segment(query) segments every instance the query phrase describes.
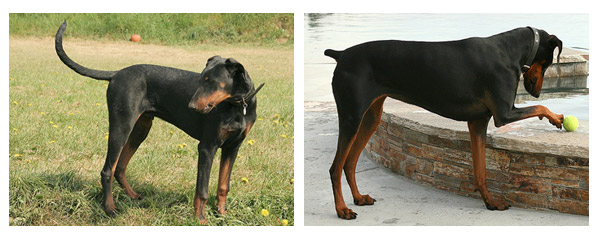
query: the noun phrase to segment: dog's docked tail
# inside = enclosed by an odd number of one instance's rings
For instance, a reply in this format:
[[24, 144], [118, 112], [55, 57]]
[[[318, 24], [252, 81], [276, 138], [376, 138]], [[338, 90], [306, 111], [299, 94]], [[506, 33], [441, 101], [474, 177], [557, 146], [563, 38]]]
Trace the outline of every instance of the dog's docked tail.
[[118, 72], [116, 71], [105, 71], [90, 69], [82, 66], [76, 63], [66, 55], [62, 45], [62, 38], [67, 26], [66, 20], [59, 28], [56, 35], [55, 42], [55, 48], [58, 56], [63, 63], [73, 70], [81, 75], [89, 77], [100, 80], [111, 80], [113, 76]]
[[325, 50], [324, 55], [328, 56], [332, 58], [337, 61], [343, 52], [344, 51], [338, 51], [330, 49], [326, 49], [328, 50]]

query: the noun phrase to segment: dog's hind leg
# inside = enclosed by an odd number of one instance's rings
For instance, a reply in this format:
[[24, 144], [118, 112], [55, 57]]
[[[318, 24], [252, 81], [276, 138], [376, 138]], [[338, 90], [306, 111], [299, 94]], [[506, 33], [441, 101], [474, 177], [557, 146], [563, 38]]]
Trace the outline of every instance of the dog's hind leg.
[[507, 210], [510, 206], [503, 200], [497, 200], [493, 199], [486, 186], [486, 159], [485, 155], [486, 133], [487, 128], [490, 117], [488, 117], [478, 120], [468, 121], [468, 125], [471, 142], [471, 146], [474, 170], [474, 186], [480, 193], [484, 201], [487, 208], [491, 210]]
[[152, 125], [152, 121], [154, 117], [151, 114], [145, 113], [140, 115], [135, 124], [132, 131], [129, 136], [122, 150], [118, 160], [114, 175], [116, 179], [127, 195], [134, 200], [138, 200], [142, 198], [139, 194], [134, 191], [129, 184], [126, 178], [126, 169], [129, 162], [132, 157], [142, 142], [144, 141], [148, 134]]
[[[363, 118], [375, 99], [382, 95], [374, 93], [377, 88], [372, 86], [365, 88], [365, 78], [358, 78], [357, 76], [342, 72], [338, 73], [336, 71], [332, 84], [338, 112], [339, 124], [339, 132], [337, 149], [335, 157], [331, 167], [329, 171], [334, 195], [335, 206], [338, 217], [345, 219], [355, 219], [357, 214], [347, 207], [343, 198], [341, 186], [342, 169], [346, 171], [347, 179], [352, 188], [352, 192], [358, 194], [354, 177], [355, 159], [346, 164], [351, 152], [352, 159], [356, 155], [353, 151], [360, 153], [361, 150], [351, 150], [355, 147], [364, 146], [362, 139], [369, 133], [371, 128], [365, 127], [364, 133], [358, 137], [359, 127]], [[368, 116], [369, 122], [374, 122], [373, 118], [378, 111], [373, 110]], [[378, 106], [383, 103], [383, 99], [376, 101]], [[355, 146], [356, 138], [360, 139]], [[353, 197], [360, 199], [358, 196]]]
[[206, 212], [205, 207], [209, 196], [208, 191], [209, 178], [213, 161], [214, 156], [218, 148], [218, 144], [210, 143], [211, 140], [200, 140], [200, 143], [198, 145], [198, 168], [196, 188], [194, 199], [195, 216], [198, 218], [200, 224], [206, 224]]
[[344, 166], [344, 172], [348, 183], [349, 183], [355, 204], [360, 206], [365, 205], [372, 205], [376, 200], [367, 195], [361, 195], [358, 190], [355, 177], [355, 173], [358, 160], [361, 153], [365, 147], [373, 133], [375, 132], [381, 119], [383, 104], [386, 97], [385, 95], [377, 98], [373, 101], [363, 116], [355, 139], [350, 150]]
[[112, 194], [112, 185], [113, 177], [119, 157], [122, 151], [128, 136], [133, 127], [133, 122], [130, 126], [126, 122], [124, 123], [114, 124], [114, 122], [109, 122], [109, 133], [107, 157], [103, 168], [101, 172], [101, 182], [103, 190], [103, 203], [105, 212], [112, 217], [116, 210]]
[[[108, 147], [106, 159], [104, 166], [101, 172], [101, 182], [103, 190], [103, 203], [105, 212], [111, 216], [115, 215], [116, 208], [112, 194], [112, 188], [113, 176], [117, 167], [117, 164], [136, 122], [141, 113], [135, 105], [129, 104], [132, 102], [127, 97], [127, 95], [110, 92], [110, 86], [107, 95], [107, 101], [109, 113], [109, 128]], [[125, 98], [116, 98], [121, 96]]]
[[340, 127], [336, 154], [332, 164], [329, 170], [334, 196], [335, 207], [338, 217], [345, 219], [355, 219], [357, 214], [347, 207], [344, 201], [341, 186], [341, 181], [342, 171], [345, 165], [345, 162], [351, 147], [355, 139], [359, 123], [350, 123], [346, 124], [345, 122], [349, 122], [340, 117]]

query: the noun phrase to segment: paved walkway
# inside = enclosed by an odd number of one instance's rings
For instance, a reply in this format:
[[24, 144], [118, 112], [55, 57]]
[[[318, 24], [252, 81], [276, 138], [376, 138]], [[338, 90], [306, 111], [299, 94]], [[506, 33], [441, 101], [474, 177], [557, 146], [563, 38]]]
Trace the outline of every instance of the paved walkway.
[[336, 151], [338, 128], [337, 116], [333, 102], [319, 103], [314, 103], [305, 104], [304, 163], [304, 220], [306, 226], [317, 225], [337, 226], [351, 225], [483, 225], [589, 225], [589, 217], [548, 211], [532, 210], [513, 207], [506, 211], [488, 211], [481, 200], [457, 195], [413, 182], [389, 171], [368, 159], [363, 154], [359, 160], [357, 170], [357, 182], [361, 193], [370, 195], [378, 201], [372, 206], [357, 206], [353, 204], [349, 188], [344, 177], [342, 184], [345, 201], [349, 208], [358, 213], [358, 219], [349, 221], [337, 218], [333, 202], [333, 195], [328, 171]]

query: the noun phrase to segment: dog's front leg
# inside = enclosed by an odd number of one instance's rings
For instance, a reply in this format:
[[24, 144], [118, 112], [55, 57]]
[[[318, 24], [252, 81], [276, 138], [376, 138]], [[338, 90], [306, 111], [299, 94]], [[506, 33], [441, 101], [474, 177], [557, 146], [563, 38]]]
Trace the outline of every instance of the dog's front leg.
[[494, 116], [495, 126], [498, 127], [520, 120], [528, 118], [537, 116], [540, 120], [544, 117], [548, 119], [550, 123], [560, 129], [562, 128], [562, 123], [564, 119], [564, 115], [559, 115], [552, 112], [546, 107], [541, 105], [532, 106], [521, 108], [516, 108], [514, 107], [510, 110], [496, 113]]
[[487, 208], [491, 210], [507, 210], [510, 206], [503, 200], [499, 200], [493, 199], [486, 186], [486, 165], [485, 150], [487, 126], [490, 119], [489, 116], [485, 118], [477, 120], [468, 121], [468, 126], [470, 135], [472, 155], [474, 170], [474, 186], [480, 193], [484, 201]]
[[208, 191], [209, 178], [213, 160], [215, 154], [218, 146], [212, 145], [203, 144], [202, 140], [198, 146], [198, 169], [196, 189], [195, 193], [194, 202], [194, 207], [195, 215], [198, 219], [200, 224], [207, 225], [206, 216], [206, 212], [205, 207], [209, 196]]
[[227, 195], [229, 191], [230, 182], [230, 178], [234, 162], [235, 162], [241, 142], [234, 144], [222, 147], [221, 158], [218, 183], [217, 194], [217, 206], [218, 212], [222, 215], [226, 213], [226, 203]]

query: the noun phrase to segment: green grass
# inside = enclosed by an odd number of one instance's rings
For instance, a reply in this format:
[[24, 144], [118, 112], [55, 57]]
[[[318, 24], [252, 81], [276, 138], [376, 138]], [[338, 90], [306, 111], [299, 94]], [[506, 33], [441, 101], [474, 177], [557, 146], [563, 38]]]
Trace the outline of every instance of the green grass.
[[66, 36], [81, 38], [116, 40], [128, 40], [132, 34], [139, 34], [142, 38], [142, 42], [147, 43], [174, 45], [216, 44], [235, 44], [246, 43], [252, 45], [276, 45], [289, 46], [293, 45], [293, 13], [252, 13], [242, 14], [222, 13], [200, 14], [171, 14], [149, 13], [128, 14], [114, 13], [67, 13], [63, 14], [43, 13], [10, 13], [9, 18], [9, 32], [11, 36], [50, 37], [54, 36], [58, 27], [66, 19], [70, 27]]
[[[134, 156], [128, 167], [127, 176], [133, 189], [145, 197], [142, 201], [131, 201], [115, 181], [113, 197], [120, 212], [114, 219], [105, 215], [101, 207], [102, 197], [100, 181], [100, 171], [104, 162], [107, 144], [108, 118], [105, 95], [107, 83], [80, 76], [59, 62], [53, 48], [53, 39], [10, 36], [9, 48], [9, 225], [198, 225], [193, 213], [193, 199], [195, 186], [197, 159], [196, 141], [177, 128], [159, 119], [155, 119], [149, 136]], [[221, 216], [217, 213], [215, 196], [220, 154], [215, 157], [209, 186], [210, 198], [207, 207], [208, 225], [281, 225], [281, 220], [288, 219], [290, 225], [294, 225], [294, 186], [290, 180], [294, 178], [293, 161], [294, 126], [293, 105], [293, 50], [289, 48], [218, 46], [211, 45], [176, 47], [108, 41], [101, 42], [71, 38], [64, 41], [66, 52], [78, 63], [95, 69], [115, 70], [137, 63], [153, 63], [201, 72], [207, 58], [216, 54], [235, 58], [245, 66], [256, 85], [265, 82], [265, 86], [258, 96], [258, 119], [246, 140], [254, 140], [254, 144], [243, 143], [231, 176], [231, 188], [227, 201], [228, 214]], [[265, 208], [271, 213], [265, 217], [259, 213]], [[78, 28], [71, 25], [67, 32]], [[241, 178], [247, 178], [250, 182], [244, 183]]]

